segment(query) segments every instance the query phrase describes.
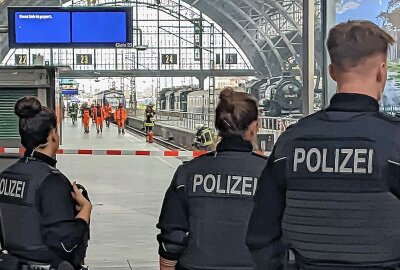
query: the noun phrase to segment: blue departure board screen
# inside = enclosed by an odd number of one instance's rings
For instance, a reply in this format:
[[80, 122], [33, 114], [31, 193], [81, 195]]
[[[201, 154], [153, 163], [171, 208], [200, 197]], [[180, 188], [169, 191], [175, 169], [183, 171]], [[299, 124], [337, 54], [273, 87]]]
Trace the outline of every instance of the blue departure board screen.
[[[32, 43], [33, 41], [36, 43], [69, 43], [71, 39], [70, 26], [69, 27], [70, 19], [70, 12], [15, 12], [15, 34], [17, 43]], [[46, 29], [46, 31], [42, 30]]]
[[116, 42], [123, 43], [127, 42], [126, 37], [127, 39], [126, 31], [125, 27], [121, 27], [127, 25], [127, 14], [124, 12], [74, 12], [72, 15], [72, 42], [81, 42], [85, 43], [92, 42]]
[[40, 47], [44, 48], [53, 47], [63, 47], [67, 48], [84, 47], [90, 48], [95, 47], [111, 48], [118, 47], [124, 47], [128, 48], [132, 47], [132, 9], [125, 7], [92, 7], [88, 8], [74, 7], [65, 8], [57, 7], [8, 7], [9, 23], [9, 44], [10, 48], [19, 48]]

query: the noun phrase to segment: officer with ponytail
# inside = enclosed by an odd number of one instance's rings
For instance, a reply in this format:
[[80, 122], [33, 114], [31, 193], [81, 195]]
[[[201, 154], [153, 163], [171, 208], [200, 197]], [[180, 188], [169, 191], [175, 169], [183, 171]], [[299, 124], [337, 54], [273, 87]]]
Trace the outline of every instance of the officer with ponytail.
[[233, 269], [250, 270], [254, 269], [250, 254], [245, 245], [245, 235], [247, 224], [253, 204], [253, 196], [257, 188], [259, 175], [266, 164], [266, 158], [255, 154], [253, 150], [257, 140], [258, 124], [258, 105], [256, 100], [246, 93], [236, 92], [229, 87], [221, 92], [216, 110], [215, 126], [222, 139], [217, 146], [217, 150], [179, 166], [166, 193], [157, 227], [161, 230], [157, 238], [159, 243], [160, 270], [213, 269]]
[[25, 269], [68, 269], [64, 265], [71, 265], [72, 269], [80, 269], [85, 256], [89, 234], [89, 225], [92, 206], [76, 183], [71, 184], [68, 178], [55, 168], [56, 162], [54, 157], [59, 147], [59, 134], [57, 128], [57, 118], [53, 110], [45, 107], [34, 97], [24, 97], [15, 103], [15, 113], [19, 118], [19, 130], [22, 145], [26, 148], [25, 156], [0, 174], [0, 218], [1, 232], [0, 239], [3, 250], [1, 254], [0, 269], [14, 270]]

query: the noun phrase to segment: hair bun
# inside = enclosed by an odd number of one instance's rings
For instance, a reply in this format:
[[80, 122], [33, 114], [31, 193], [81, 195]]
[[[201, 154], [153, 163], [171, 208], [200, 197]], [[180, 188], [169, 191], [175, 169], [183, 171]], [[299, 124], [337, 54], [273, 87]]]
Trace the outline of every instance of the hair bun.
[[42, 109], [42, 107], [40, 101], [35, 97], [23, 97], [16, 102], [14, 109], [15, 114], [20, 118], [32, 118], [36, 116]]
[[235, 92], [233, 88], [229, 87], [227, 87], [223, 89], [220, 93], [219, 99], [222, 100], [226, 100], [232, 98], [232, 96], [233, 96]]

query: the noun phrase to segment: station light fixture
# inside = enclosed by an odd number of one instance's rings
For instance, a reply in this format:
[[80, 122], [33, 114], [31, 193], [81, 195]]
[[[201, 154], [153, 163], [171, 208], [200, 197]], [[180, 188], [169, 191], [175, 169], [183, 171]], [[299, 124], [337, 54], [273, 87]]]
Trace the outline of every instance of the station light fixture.
[[148, 49], [148, 45], [138, 45], [133, 48], [139, 51], [144, 51]]

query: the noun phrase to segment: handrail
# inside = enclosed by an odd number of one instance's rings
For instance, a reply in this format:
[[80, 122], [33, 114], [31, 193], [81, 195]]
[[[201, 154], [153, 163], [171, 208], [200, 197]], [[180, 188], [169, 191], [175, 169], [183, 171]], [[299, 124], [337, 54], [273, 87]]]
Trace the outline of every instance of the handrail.
[[[192, 130], [196, 130], [198, 125], [202, 125], [207, 126], [214, 127], [214, 114], [209, 114], [193, 113], [173, 111], [156, 111], [154, 118], [156, 122], [171, 126], [176, 127]], [[279, 134], [286, 130], [287, 127], [297, 122], [298, 119], [291, 117], [279, 117], [259, 116], [260, 125], [260, 129], [262, 133], [275, 133]], [[145, 117], [144, 110], [139, 109], [137, 110], [131, 110], [129, 115], [141, 119], [142, 117], [143, 121]]]

